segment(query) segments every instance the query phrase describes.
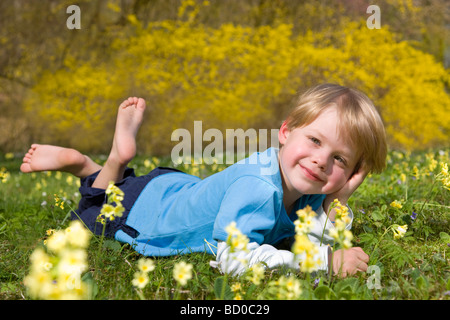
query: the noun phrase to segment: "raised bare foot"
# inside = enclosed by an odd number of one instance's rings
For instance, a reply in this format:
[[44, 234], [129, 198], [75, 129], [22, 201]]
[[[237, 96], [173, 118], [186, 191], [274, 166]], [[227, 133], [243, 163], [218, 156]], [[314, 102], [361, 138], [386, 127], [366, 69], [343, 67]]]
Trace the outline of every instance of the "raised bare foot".
[[112, 160], [123, 166], [127, 165], [132, 160], [136, 154], [136, 135], [140, 127], [143, 120], [143, 117], [146, 106], [145, 100], [141, 98], [130, 97], [119, 106], [113, 143], [111, 152], [108, 159]]
[[86, 156], [74, 149], [59, 147], [60, 146], [47, 145], [33, 144], [24, 157], [20, 170], [25, 173], [44, 171], [62, 171], [71, 173], [78, 177], [85, 177], [101, 169], [102, 167]]
[[110, 181], [116, 182], [120, 181], [123, 177], [126, 167], [136, 154], [136, 135], [141, 124], [146, 106], [145, 100], [141, 98], [130, 97], [120, 105], [118, 112], [114, 137], [111, 151], [105, 164], [92, 185], [92, 187], [106, 189]]

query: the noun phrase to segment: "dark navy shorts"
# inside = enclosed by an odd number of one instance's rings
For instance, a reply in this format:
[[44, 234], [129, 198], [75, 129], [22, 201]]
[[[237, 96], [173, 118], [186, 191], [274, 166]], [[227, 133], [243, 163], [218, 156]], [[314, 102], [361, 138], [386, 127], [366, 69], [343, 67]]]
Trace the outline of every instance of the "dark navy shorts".
[[[135, 239], [138, 235], [138, 232], [125, 224], [129, 213], [135, 202], [146, 185], [154, 178], [165, 173], [176, 172], [182, 172], [176, 169], [163, 167], [158, 167], [147, 174], [142, 176], [136, 177], [133, 169], [127, 168], [121, 181], [117, 182], [116, 186], [120, 188], [124, 193], [124, 197], [122, 204], [125, 210], [122, 217], [118, 217], [111, 221], [106, 222], [104, 234], [107, 237], [114, 238], [115, 233], [120, 229]], [[71, 213], [72, 220], [81, 219], [88, 228], [96, 235], [102, 235], [103, 231], [103, 224], [97, 221], [99, 215], [102, 208], [103, 204], [107, 203], [107, 197], [104, 189], [93, 188], [92, 185], [100, 171], [81, 179], [81, 184], [79, 189], [81, 196], [78, 209]]]

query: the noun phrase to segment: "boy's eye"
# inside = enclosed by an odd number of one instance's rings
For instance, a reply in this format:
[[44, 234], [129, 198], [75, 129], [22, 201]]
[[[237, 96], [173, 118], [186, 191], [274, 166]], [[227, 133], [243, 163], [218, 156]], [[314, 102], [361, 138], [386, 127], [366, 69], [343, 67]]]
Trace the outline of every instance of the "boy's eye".
[[318, 138], [310, 137], [310, 140], [315, 144], [320, 145], [320, 140], [316, 139]]
[[345, 159], [339, 156], [335, 156], [335, 159], [341, 163], [345, 165], [346, 163]]

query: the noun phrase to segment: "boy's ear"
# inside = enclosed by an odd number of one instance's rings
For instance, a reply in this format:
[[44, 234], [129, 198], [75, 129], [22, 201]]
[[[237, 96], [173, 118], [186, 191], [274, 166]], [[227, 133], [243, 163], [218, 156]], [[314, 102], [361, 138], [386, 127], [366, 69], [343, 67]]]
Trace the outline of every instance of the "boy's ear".
[[282, 145], [284, 145], [286, 141], [288, 136], [289, 136], [290, 131], [287, 127], [287, 124], [285, 120], [282, 124], [278, 133], [279, 144]]

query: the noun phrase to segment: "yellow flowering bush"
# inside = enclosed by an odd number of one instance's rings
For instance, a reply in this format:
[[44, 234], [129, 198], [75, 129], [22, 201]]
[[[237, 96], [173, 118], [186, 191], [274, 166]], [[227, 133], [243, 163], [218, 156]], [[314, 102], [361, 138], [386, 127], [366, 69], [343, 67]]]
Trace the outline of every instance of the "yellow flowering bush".
[[[65, 55], [64, 68], [54, 71], [43, 72], [26, 101], [28, 111], [39, 120], [35, 124], [45, 126], [45, 134], [56, 136], [73, 146], [83, 149], [102, 150], [108, 146], [116, 109], [121, 99], [131, 94], [146, 98], [150, 107], [147, 125], [142, 128], [142, 149], [166, 154], [173, 146], [170, 142], [171, 133], [178, 128], [192, 129], [193, 120], [202, 120], [204, 129], [215, 128], [223, 131], [227, 128], [278, 128], [296, 91], [323, 82], [335, 82], [361, 89], [373, 99], [385, 121], [390, 144], [410, 149], [447, 143], [450, 126], [450, 98], [445, 88], [450, 82], [450, 75], [431, 55], [418, 50], [406, 41], [398, 41], [387, 25], [377, 30], [369, 30], [364, 23], [347, 22], [332, 32], [307, 32], [303, 35], [293, 34], [293, 25], [281, 22], [255, 27], [227, 24], [214, 28], [195, 22], [195, 16], [202, 8], [188, 1], [183, 3], [178, 12], [184, 19], [151, 22], [146, 25], [131, 14], [126, 16], [132, 27], [123, 31], [114, 30], [114, 41], [105, 49], [107, 54], [88, 60], [76, 60], [69, 53]], [[73, 133], [84, 131], [82, 136]]]

